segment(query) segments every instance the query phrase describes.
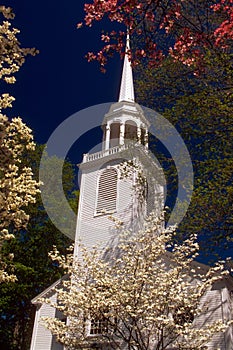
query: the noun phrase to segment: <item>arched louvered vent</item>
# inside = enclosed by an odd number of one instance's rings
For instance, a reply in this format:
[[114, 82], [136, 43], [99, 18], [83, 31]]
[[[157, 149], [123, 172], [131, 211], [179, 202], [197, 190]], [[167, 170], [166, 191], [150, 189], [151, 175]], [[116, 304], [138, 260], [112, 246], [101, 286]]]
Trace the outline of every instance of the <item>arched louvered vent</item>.
[[105, 169], [100, 176], [99, 180], [98, 193], [97, 203], [96, 210], [96, 214], [101, 214], [108, 213], [112, 212], [116, 210], [117, 192], [117, 173], [116, 169], [112, 168], [108, 168], [110, 169]]

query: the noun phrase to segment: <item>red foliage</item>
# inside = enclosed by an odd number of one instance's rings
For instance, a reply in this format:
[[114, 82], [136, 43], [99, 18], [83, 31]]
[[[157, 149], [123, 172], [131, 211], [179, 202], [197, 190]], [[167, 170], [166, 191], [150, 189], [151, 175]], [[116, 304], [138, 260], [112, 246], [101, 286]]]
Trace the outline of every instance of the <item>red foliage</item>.
[[[233, 0], [143, 0], [93, 0], [91, 4], [85, 4], [84, 9], [86, 13], [84, 20], [84, 24], [91, 27], [95, 21], [101, 21], [105, 16], [112, 22], [123, 23], [128, 29], [129, 33], [141, 37], [140, 46], [130, 53], [133, 64], [137, 64], [142, 59], [146, 57], [150, 65], [159, 64], [162, 60], [165, 54], [170, 54], [174, 59], [182, 61], [185, 64], [200, 67], [202, 62], [203, 52], [204, 48], [217, 47], [224, 50], [232, 42], [233, 36]], [[87, 56], [88, 60], [98, 60], [102, 68], [106, 64], [107, 58], [115, 52], [119, 52], [123, 57], [124, 53], [125, 33], [113, 31], [109, 33], [102, 34], [101, 40], [107, 44], [96, 54], [90, 52]], [[160, 49], [157, 41], [158, 35], [167, 36], [172, 44], [170, 48]], [[77, 27], [81, 27], [80, 23]]]
[[228, 46], [229, 41], [232, 40], [233, 36], [233, 0], [222, 0], [218, 3], [213, 5], [212, 7], [213, 11], [221, 13], [225, 13], [227, 15], [227, 19], [224, 20], [214, 32], [214, 36], [216, 37], [215, 44], [218, 46], [224, 47], [224, 48]]

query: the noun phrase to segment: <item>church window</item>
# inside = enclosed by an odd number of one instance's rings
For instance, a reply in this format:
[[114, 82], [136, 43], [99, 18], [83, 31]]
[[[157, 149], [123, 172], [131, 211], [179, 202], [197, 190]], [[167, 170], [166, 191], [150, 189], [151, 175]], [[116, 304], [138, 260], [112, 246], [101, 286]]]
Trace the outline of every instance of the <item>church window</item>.
[[109, 315], [108, 309], [106, 309], [96, 315], [93, 315], [91, 319], [89, 319], [88, 326], [89, 332], [87, 333], [91, 336], [98, 335], [104, 335], [108, 334], [108, 335], [112, 334], [116, 332], [118, 323], [117, 318], [118, 317], [111, 317], [107, 316]]
[[97, 335], [106, 334], [108, 331], [108, 318], [102, 316], [98, 318], [94, 318], [91, 320], [90, 329], [90, 335]]
[[117, 170], [113, 168], [108, 168], [103, 171], [100, 176], [99, 181], [98, 188], [97, 201], [96, 210], [96, 214], [102, 214], [114, 212], [116, 210], [117, 194]]

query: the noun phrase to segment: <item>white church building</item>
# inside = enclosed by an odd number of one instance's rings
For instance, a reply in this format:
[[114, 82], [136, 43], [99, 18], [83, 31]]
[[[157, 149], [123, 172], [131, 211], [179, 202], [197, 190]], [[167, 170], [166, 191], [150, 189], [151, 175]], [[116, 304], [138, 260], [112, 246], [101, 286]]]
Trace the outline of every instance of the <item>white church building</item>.
[[[115, 223], [109, 220], [109, 214], [112, 214], [126, 225], [136, 230], [141, 223], [144, 216], [153, 209], [157, 211], [158, 215], [163, 211], [164, 191], [165, 182], [162, 170], [157, 162], [152, 159], [148, 150], [148, 133], [150, 125], [143, 112], [142, 108], [135, 102], [132, 69], [128, 58], [125, 54], [119, 98], [118, 102], [112, 104], [108, 113], [104, 116], [102, 125], [103, 135], [102, 150], [92, 154], [85, 154], [80, 165], [81, 178], [80, 194], [75, 241], [75, 250], [74, 254], [78, 254], [78, 247], [80, 240], [87, 247], [92, 247], [98, 243], [102, 247], [106, 247], [113, 239]], [[40, 303], [38, 300], [43, 297], [56, 301], [56, 293], [53, 289], [60, 284], [60, 279], [31, 301], [36, 307], [36, 312], [30, 350], [60, 350], [64, 349], [62, 345], [57, 343], [55, 337], [40, 322], [40, 318], [44, 316], [61, 318], [63, 316], [55, 309], [47, 304]], [[233, 281], [229, 280], [220, 281], [214, 289], [209, 291], [205, 297], [211, 319], [231, 320], [233, 315], [232, 307], [233, 303], [232, 293], [233, 287]], [[136, 161], [141, 167], [146, 178], [145, 186], [146, 200], [142, 203], [136, 194], [132, 194], [132, 188], [135, 184], [133, 177], [123, 179], [120, 173], [119, 166], [123, 161]], [[217, 336], [210, 344], [209, 349], [233, 350], [233, 331], [229, 327], [226, 332]], [[134, 147], [131, 146], [134, 139]]]

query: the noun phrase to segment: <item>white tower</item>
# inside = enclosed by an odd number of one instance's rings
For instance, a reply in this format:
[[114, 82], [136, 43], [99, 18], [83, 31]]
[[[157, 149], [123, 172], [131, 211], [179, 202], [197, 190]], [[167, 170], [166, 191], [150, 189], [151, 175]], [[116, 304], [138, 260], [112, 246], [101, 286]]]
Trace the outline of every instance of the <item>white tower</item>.
[[[75, 243], [75, 254], [78, 254], [78, 243], [81, 241], [87, 248], [97, 244], [101, 247], [108, 245], [114, 238], [115, 231], [113, 222], [108, 218], [111, 215], [122, 221], [126, 227], [137, 229], [139, 223], [146, 213], [156, 207], [161, 210], [163, 206], [163, 178], [159, 167], [154, 163], [149, 155], [148, 148], [148, 133], [149, 123], [145, 117], [142, 109], [134, 100], [134, 92], [132, 68], [128, 58], [127, 51], [129, 48], [129, 39], [127, 38], [126, 54], [125, 55], [122, 76], [119, 98], [118, 102], [111, 105], [109, 112], [104, 116], [102, 126], [103, 132], [102, 151], [92, 154], [85, 154], [82, 162], [80, 166], [81, 178], [80, 198], [77, 221], [77, 225]], [[132, 165], [130, 175], [125, 176], [122, 172], [122, 168], [121, 163], [134, 161], [140, 167], [141, 171], [136, 171]], [[139, 183], [136, 177], [141, 175], [145, 176], [144, 188], [140, 189], [144, 196], [143, 203], [139, 197]], [[150, 176], [148, 176], [148, 169], [150, 169]]]

